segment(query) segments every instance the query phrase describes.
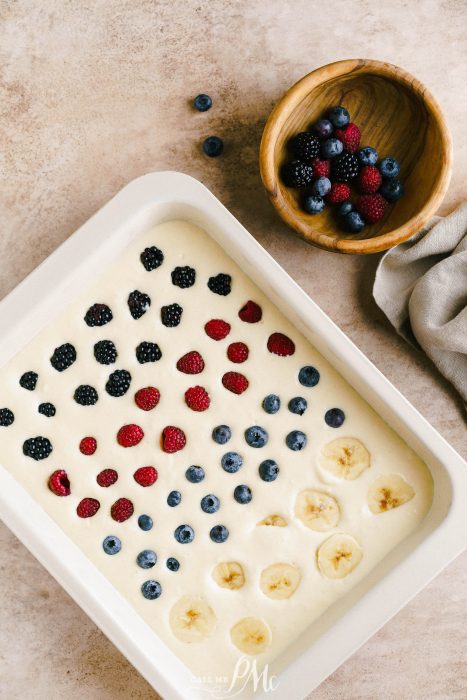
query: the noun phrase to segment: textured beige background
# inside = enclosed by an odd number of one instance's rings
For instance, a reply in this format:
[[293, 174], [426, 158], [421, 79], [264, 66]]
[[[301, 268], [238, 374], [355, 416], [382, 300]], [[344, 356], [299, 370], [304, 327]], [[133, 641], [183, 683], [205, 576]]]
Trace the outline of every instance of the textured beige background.
[[[454, 136], [455, 164], [452, 185], [441, 212], [449, 212], [465, 195], [467, 152], [465, 88], [467, 5], [464, 0], [381, 1], [377, 0], [220, 1], [71, 0], [0, 0], [0, 156], [2, 169], [0, 259], [0, 297], [8, 292], [64, 239], [129, 180], [151, 170], [169, 168], [188, 172], [206, 183], [261, 242], [385, 374], [460, 452], [467, 452], [466, 433], [458, 398], [427, 360], [397, 338], [371, 300], [371, 286], [377, 258], [342, 257], [313, 249], [292, 235], [276, 217], [261, 190], [257, 166], [258, 145], [265, 117], [286, 87], [313, 68], [336, 59], [359, 56], [389, 60], [410, 70], [430, 87], [445, 110]], [[0, 527], [0, 698], [37, 700], [119, 700], [156, 698], [155, 693], [9, 532]], [[465, 700], [467, 696], [467, 558], [464, 554], [312, 695], [313, 700]], [[212, 132], [225, 138], [225, 156], [211, 161], [200, 154], [199, 142]], [[188, 101], [203, 90], [214, 96], [214, 108], [207, 114], [193, 113]]]

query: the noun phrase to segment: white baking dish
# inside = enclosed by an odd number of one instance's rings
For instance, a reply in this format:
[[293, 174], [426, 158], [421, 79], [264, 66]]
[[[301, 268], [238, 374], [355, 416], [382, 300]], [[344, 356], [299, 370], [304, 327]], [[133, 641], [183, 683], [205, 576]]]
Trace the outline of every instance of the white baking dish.
[[[465, 547], [467, 527], [467, 467], [461, 458], [277, 264], [204, 186], [186, 175], [170, 172], [149, 174], [131, 183], [84, 225], [0, 303], [0, 367], [5, 363], [88, 285], [96, 275], [136, 237], [158, 222], [177, 218], [190, 220], [207, 231], [382, 417], [426, 461], [434, 479], [434, 500], [430, 511], [420, 527], [384, 559], [361, 583], [335, 604], [274, 662], [269, 673], [279, 675], [278, 691], [266, 694], [291, 700], [303, 698], [405, 604]], [[4, 468], [0, 466], [0, 514], [3, 520], [165, 699], [195, 700], [207, 695], [192, 681], [190, 673], [85, 556]], [[250, 688], [237, 697], [251, 697]], [[267, 697], [259, 688], [254, 697]]]

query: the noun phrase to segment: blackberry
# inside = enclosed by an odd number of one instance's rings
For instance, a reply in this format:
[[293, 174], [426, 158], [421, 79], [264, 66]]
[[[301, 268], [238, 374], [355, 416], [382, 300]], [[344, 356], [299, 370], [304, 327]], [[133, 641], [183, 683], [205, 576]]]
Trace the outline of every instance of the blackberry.
[[298, 160], [307, 162], [312, 160], [318, 156], [320, 149], [320, 143], [318, 137], [308, 132], [301, 132], [292, 139], [291, 146], [295, 156]]
[[131, 374], [125, 370], [117, 370], [111, 373], [105, 386], [105, 388], [108, 394], [114, 397], [119, 397], [124, 395], [129, 389], [131, 382]]
[[36, 388], [36, 386], [38, 379], [38, 374], [32, 371], [28, 371], [21, 376], [19, 380], [19, 383], [22, 388], [32, 391]]
[[97, 303], [91, 306], [86, 313], [84, 319], [87, 325], [91, 327], [98, 326], [104, 326], [112, 320], [113, 316], [111, 309], [105, 304]]
[[137, 346], [136, 351], [136, 357], [139, 363], [142, 364], [150, 362], [155, 362], [161, 359], [162, 355], [161, 351], [159, 347], [156, 343], [149, 342], [147, 341], [143, 341]]
[[128, 299], [128, 303], [129, 309], [131, 314], [134, 319], [138, 319], [143, 316], [151, 305], [151, 300], [148, 295], [137, 290], [130, 293]]
[[81, 385], [77, 387], [74, 393], [74, 400], [79, 404], [85, 406], [94, 405], [98, 400], [98, 394], [95, 388], [89, 385]]
[[65, 343], [55, 349], [50, 359], [51, 364], [58, 372], [62, 372], [71, 366], [76, 361], [77, 355], [75, 347], [69, 343]]
[[219, 273], [218, 275], [210, 277], [207, 284], [208, 288], [214, 293], [224, 296], [227, 296], [231, 291], [231, 276], [227, 274], [223, 273]]
[[39, 461], [48, 458], [54, 448], [48, 438], [40, 436], [36, 437], [27, 439], [23, 444], [23, 454], [37, 461]]
[[174, 285], [179, 287], [183, 289], [188, 288], [194, 285], [196, 277], [196, 270], [188, 266], [183, 267], [175, 267], [171, 274], [172, 282]]
[[182, 307], [179, 304], [175, 303], [170, 305], [164, 306], [161, 309], [161, 320], [163, 325], [167, 327], [175, 327], [179, 325], [183, 311]]
[[47, 402], [45, 403], [41, 403], [38, 407], [38, 412], [43, 415], [47, 417], [51, 417], [55, 416], [56, 412], [56, 408], [55, 407], [52, 403]]
[[313, 171], [312, 166], [306, 164], [298, 160], [293, 160], [283, 166], [281, 174], [285, 185], [288, 187], [297, 188], [301, 188], [305, 187], [311, 183], [313, 179]]
[[109, 340], [103, 340], [97, 342], [94, 346], [94, 356], [98, 363], [105, 365], [113, 364], [116, 360], [118, 355], [115, 344]]
[[145, 248], [140, 257], [141, 262], [147, 271], [151, 271], [158, 268], [162, 264], [164, 257], [162, 251], [155, 246], [150, 246], [152, 247]]
[[335, 180], [339, 182], [348, 182], [358, 176], [360, 166], [358, 157], [356, 155], [345, 152], [333, 161], [332, 168], [332, 173]]
[[11, 425], [14, 421], [14, 415], [12, 411], [10, 409], [6, 408], [2, 408], [1, 410], [0, 408], [0, 426], [5, 427], [7, 427]]

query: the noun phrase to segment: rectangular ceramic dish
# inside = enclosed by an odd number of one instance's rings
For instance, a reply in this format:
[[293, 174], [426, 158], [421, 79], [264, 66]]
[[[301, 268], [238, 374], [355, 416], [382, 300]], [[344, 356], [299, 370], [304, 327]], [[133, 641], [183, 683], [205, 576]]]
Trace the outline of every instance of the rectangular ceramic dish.
[[[405, 604], [465, 547], [467, 519], [467, 469], [462, 459], [346, 337], [203, 185], [186, 175], [170, 172], [149, 174], [129, 184], [60, 247], [0, 303], [0, 363], [1, 367], [84, 289], [102, 269], [134, 239], [155, 224], [172, 219], [186, 219], [202, 227], [213, 237], [342, 375], [427, 464], [434, 479], [434, 497], [431, 509], [421, 526], [400, 545], [361, 582], [317, 620], [268, 670], [279, 677], [278, 691], [267, 694], [258, 688], [255, 698], [274, 697], [300, 700], [321, 682]], [[167, 700], [197, 700], [207, 696], [181, 663], [94, 566], [0, 464], [0, 514], [3, 520], [158, 692]], [[235, 697], [251, 697], [251, 687]]]

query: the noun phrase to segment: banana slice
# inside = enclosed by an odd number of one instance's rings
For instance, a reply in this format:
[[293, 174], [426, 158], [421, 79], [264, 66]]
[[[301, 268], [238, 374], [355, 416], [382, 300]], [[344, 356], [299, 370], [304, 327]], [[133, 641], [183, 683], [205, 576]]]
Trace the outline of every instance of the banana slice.
[[298, 495], [295, 506], [295, 514], [305, 525], [313, 530], [321, 532], [329, 530], [337, 526], [340, 516], [340, 512], [338, 504], [334, 497], [325, 493], [312, 489], [308, 489], [303, 491]]
[[330, 537], [321, 544], [317, 551], [317, 564], [322, 574], [328, 578], [333, 579], [340, 579], [345, 577], [351, 573], [359, 564], [363, 556], [363, 552], [358, 542], [352, 536], [345, 534], [335, 534]]
[[263, 593], [270, 598], [278, 600], [283, 600], [291, 597], [296, 590], [301, 580], [301, 573], [297, 567], [286, 563], [276, 563], [263, 570], [260, 577], [260, 587]]
[[215, 629], [217, 620], [214, 612], [203, 597], [185, 595], [170, 609], [169, 621], [173, 633], [181, 642], [190, 643], [200, 642], [212, 635]]
[[368, 494], [368, 504], [372, 513], [376, 514], [385, 512], [391, 509], [396, 508], [408, 502], [414, 497], [415, 493], [414, 489], [400, 476], [395, 474], [387, 474], [379, 477], [371, 484]]
[[271, 514], [262, 520], [257, 523], [257, 526], [271, 526], [284, 527], [288, 525], [287, 521], [283, 516], [276, 514]]
[[355, 480], [366, 469], [370, 467], [370, 455], [364, 444], [359, 439], [348, 437], [343, 437], [334, 440], [324, 446], [321, 457], [321, 465], [333, 474], [341, 478], [349, 480]]
[[235, 590], [242, 588], [245, 583], [245, 577], [243, 567], [238, 562], [230, 561], [228, 562], [221, 562], [217, 564], [212, 573], [212, 575], [215, 581], [220, 587]]
[[252, 617], [247, 617], [242, 619], [232, 627], [230, 634], [233, 644], [242, 652], [249, 655], [254, 655], [262, 653], [271, 644], [272, 638], [271, 632], [268, 626], [260, 619]]

